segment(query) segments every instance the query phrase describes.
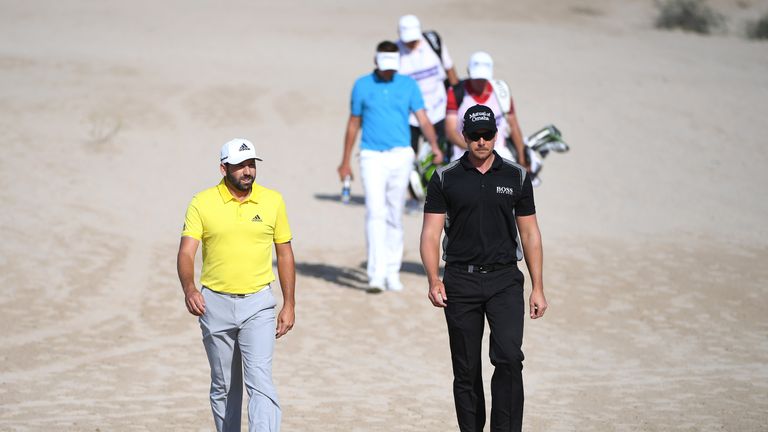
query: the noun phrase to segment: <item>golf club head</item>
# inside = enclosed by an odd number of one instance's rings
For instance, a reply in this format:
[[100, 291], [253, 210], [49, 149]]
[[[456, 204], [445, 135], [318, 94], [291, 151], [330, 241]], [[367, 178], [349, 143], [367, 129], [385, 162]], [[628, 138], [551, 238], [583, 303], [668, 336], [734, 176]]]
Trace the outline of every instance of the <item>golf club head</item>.
[[558, 128], [553, 125], [548, 125], [534, 133], [529, 136], [528, 139], [532, 146], [541, 141], [553, 139], [558, 140], [562, 139], [561, 133]]
[[552, 129], [548, 126], [543, 128], [542, 128], [529, 136], [529, 139], [535, 141], [540, 140], [552, 134]]
[[551, 139], [540, 142], [532, 146], [533, 150], [539, 153], [543, 156], [551, 151], [562, 153], [569, 151], [569, 146], [564, 141], [560, 140]]

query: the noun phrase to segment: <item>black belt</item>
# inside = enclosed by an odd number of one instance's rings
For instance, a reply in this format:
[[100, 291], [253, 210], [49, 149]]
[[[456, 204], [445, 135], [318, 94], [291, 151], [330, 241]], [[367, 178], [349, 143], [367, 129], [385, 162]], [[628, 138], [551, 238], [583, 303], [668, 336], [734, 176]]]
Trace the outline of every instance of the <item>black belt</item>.
[[445, 266], [470, 273], [479, 273], [483, 274], [512, 267], [516, 267], [517, 263], [501, 264], [487, 264], [483, 265], [463, 264], [450, 264], [450, 263]]

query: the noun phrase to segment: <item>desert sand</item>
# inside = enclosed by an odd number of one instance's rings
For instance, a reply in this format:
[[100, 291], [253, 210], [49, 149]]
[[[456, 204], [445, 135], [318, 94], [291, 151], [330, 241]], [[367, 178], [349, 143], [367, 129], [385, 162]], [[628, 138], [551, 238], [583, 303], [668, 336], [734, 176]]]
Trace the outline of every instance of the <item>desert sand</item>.
[[[420, 2], [393, 1], [185, 2], [0, 1], [0, 225], [3, 235], [0, 244], [0, 431], [213, 431], [208, 400], [208, 368], [196, 319], [186, 312], [175, 271], [175, 258], [185, 208], [194, 193], [218, 182], [218, 147], [234, 136], [252, 139], [263, 156], [256, 181], [284, 193], [293, 231], [298, 275], [296, 328], [277, 344], [273, 370], [284, 410], [284, 431], [456, 431], [447, 336], [442, 313], [429, 304], [418, 252], [419, 212], [406, 215], [405, 292], [371, 295], [364, 293], [364, 209], [359, 181], [353, 184], [353, 204], [339, 204], [338, 167], [352, 81], [372, 69], [373, 50], [379, 40], [396, 38], [397, 17], [410, 12], [441, 33], [462, 77], [470, 53], [483, 48], [495, 57], [497, 76], [510, 82], [524, 133], [553, 122], [562, 130], [572, 152], [547, 158], [536, 198], [545, 251], [545, 291], [551, 306], [543, 320], [525, 320], [526, 431], [768, 431], [768, 171], [768, 43], [745, 40], [741, 24], [768, 12], [766, 1], [709, 1], [730, 19], [727, 28], [710, 36], [653, 30], [656, 11], [651, 0]], [[492, 371], [486, 356], [486, 382]]]

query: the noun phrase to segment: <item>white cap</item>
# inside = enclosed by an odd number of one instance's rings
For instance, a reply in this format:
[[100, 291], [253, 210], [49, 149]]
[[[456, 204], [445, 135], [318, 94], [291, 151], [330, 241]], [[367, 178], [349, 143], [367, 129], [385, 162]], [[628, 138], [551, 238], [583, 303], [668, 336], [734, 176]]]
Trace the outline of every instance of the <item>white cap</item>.
[[222, 164], [226, 163], [235, 165], [249, 159], [255, 159], [261, 161], [263, 160], [261, 158], [256, 156], [254, 145], [249, 140], [240, 138], [236, 138], [224, 144], [221, 149], [220, 154], [220, 161]]
[[398, 71], [400, 64], [400, 56], [398, 52], [376, 52], [376, 63], [378, 70], [382, 71], [391, 70]]
[[471, 79], [484, 79], [489, 80], [493, 79], [493, 61], [491, 57], [488, 53], [479, 50], [471, 55], [468, 66], [468, 74]]
[[412, 15], [404, 15], [399, 20], [399, 36], [401, 41], [407, 43], [420, 39], [422, 35], [420, 22], [416, 16]]

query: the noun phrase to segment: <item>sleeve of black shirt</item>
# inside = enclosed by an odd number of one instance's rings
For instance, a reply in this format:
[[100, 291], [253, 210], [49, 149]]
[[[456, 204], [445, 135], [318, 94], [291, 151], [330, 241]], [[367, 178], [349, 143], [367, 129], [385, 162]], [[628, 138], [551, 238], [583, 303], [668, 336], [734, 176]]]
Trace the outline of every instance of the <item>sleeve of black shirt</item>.
[[447, 213], [447, 204], [439, 177], [436, 172], [431, 178], [428, 184], [426, 197], [424, 207], [424, 213]]
[[528, 216], [536, 213], [533, 191], [530, 175], [526, 175], [523, 184], [521, 196], [515, 204], [515, 216]]

